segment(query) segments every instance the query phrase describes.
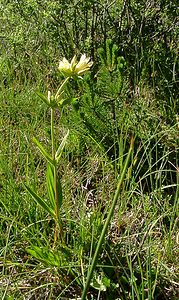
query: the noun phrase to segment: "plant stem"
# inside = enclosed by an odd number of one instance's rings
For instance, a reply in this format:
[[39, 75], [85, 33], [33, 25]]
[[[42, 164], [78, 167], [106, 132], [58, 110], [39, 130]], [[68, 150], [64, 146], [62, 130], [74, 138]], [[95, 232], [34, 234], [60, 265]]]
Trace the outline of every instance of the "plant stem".
[[60, 93], [63, 89], [65, 85], [70, 78], [71, 77], [67, 77], [63, 82], [58, 89], [56, 94], [55, 97], [56, 98]]
[[120, 193], [121, 187], [125, 178], [132, 151], [133, 151], [134, 143], [134, 141], [133, 136], [131, 139], [130, 148], [121, 174], [117, 187], [113, 200], [111, 207], [106, 220], [97, 245], [96, 250], [94, 254], [90, 268], [88, 273], [85, 287], [84, 287], [82, 295], [81, 300], [85, 300], [86, 298], [90, 283], [93, 273], [94, 270], [96, 266], [98, 258], [107, 230], [109, 224], [114, 212], [114, 209], [118, 199]]
[[54, 110], [55, 109], [51, 108], [51, 136], [52, 150], [52, 157], [54, 160], [55, 156], [55, 144], [54, 129]]
[[[59, 237], [59, 231], [60, 233], [61, 240], [62, 242], [64, 241], [64, 237], [62, 223], [60, 215], [59, 193], [58, 186], [58, 175], [57, 166], [55, 162], [54, 170], [54, 184], [55, 202], [55, 225], [54, 238], [54, 242], [55, 244]], [[53, 108], [51, 108], [51, 134], [52, 152], [52, 159], [55, 161], [56, 150], [55, 147], [55, 143], [54, 124], [54, 115], [55, 109]], [[56, 99], [61, 92], [62, 92], [65, 85], [70, 78], [71, 77], [67, 77], [60, 86], [57, 91], [55, 97]]]
[[[57, 165], [55, 164], [54, 168], [53, 166], [54, 176], [54, 184], [55, 202], [55, 217], [56, 215], [55, 221], [56, 225], [55, 223], [54, 240], [54, 242], [55, 244], [59, 237], [59, 230], [60, 232], [61, 239], [63, 242], [63, 231], [62, 224], [60, 216], [59, 196], [58, 189], [58, 176]], [[55, 143], [54, 124], [54, 113], [55, 111], [52, 107], [51, 110], [51, 134], [52, 152], [52, 157], [55, 162], [55, 155], [56, 151], [55, 147]]]

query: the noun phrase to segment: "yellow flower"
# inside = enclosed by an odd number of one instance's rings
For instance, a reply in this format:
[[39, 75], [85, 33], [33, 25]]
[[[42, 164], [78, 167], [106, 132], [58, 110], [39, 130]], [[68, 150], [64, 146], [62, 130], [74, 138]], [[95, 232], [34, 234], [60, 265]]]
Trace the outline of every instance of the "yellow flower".
[[88, 71], [93, 64], [92, 60], [90, 63], [90, 58], [87, 58], [85, 54], [83, 54], [80, 59], [79, 63], [77, 64], [75, 68], [75, 73], [76, 71], [77, 75], [82, 75], [87, 71]]
[[66, 76], [71, 77], [76, 76], [80, 76], [84, 74], [85, 72], [89, 70], [93, 63], [92, 60], [91, 62], [89, 57], [88, 59], [84, 53], [81, 57], [79, 62], [77, 62], [76, 55], [73, 57], [70, 63], [68, 61], [66, 58], [62, 58], [64, 59], [59, 63], [59, 67], [58, 69]]

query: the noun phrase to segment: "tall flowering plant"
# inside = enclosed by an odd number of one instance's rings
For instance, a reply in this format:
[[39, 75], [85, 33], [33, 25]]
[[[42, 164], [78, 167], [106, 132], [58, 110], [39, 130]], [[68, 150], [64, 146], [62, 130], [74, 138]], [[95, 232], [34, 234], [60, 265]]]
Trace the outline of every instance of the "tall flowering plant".
[[75, 55], [70, 62], [65, 58], [60, 61], [58, 69], [65, 77], [64, 81], [62, 82], [54, 95], [53, 96], [49, 90], [47, 97], [39, 93], [39, 95], [41, 98], [50, 109], [51, 113], [51, 153], [48, 153], [42, 144], [34, 137], [33, 140], [43, 156], [48, 162], [47, 171], [47, 177], [48, 201], [46, 201], [40, 196], [30, 187], [25, 184], [26, 188], [35, 201], [47, 212], [48, 212], [55, 221], [54, 238], [54, 244], [58, 239], [60, 235], [61, 240], [64, 241], [63, 226], [61, 218], [60, 211], [63, 201], [63, 196], [62, 189], [59, 176], [57, 171], [58, 167], [58, 164], [68, 137], [69, 130], [62, 140], [58, 148], [56, 149], [55, 133], [54, 120], [55, 114], [55, 110], [63, 108], [66, 104], [64, 96], [64, 89], [67, 82], [70, 78], [75, 79], [80, 77], [88, 71], [89, 71], [93, 63], [90, 58], [83, 54], [78, 62]]

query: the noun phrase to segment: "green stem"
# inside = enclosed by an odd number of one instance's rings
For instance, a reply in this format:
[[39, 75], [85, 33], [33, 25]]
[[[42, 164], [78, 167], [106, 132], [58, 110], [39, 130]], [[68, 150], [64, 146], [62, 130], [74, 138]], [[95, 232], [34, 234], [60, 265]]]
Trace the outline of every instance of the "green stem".
[[[63, 234], [62, 223], [60, 217], [60, 210], [59, 201], [58, 184], [58, 175], [57, 166], [55, 163], [54, 170], [54, 182], [55, 200], [55, 217], [56, 215], [55, 222], [56, 223], [55, 226], [54, 239], [54, 243], [58, 240], [59, 236], [59, 230], [60, 232], [61, 239], [63, 242]], [[54, 125], [54, 112], [55, 112], [53, 108], [51, 108], [51, 134], [52, 152], [52, 157], [55, 162], [55, 153], [56, 155], [55, 142]]]
[[55, 156], [55, 143], [54, 128], [54, 110], [55, 109], [51, 108], [51, 136], [52, 150], [52, 157], [54, 160]]
[[65, 85], [70, 78], [71, 77], [67, 77], [63, 82], [58, 89], [56, 94], [55, 97], [56, 98], [60, 93], [63, 89]]
[[99, 239], [93, 259], [88, 273], [86, 282], [82, 295], [81, 300], [85, 300], [87, 295], [88, 290], [90, 285], [91, 277], [92, 279], [93, 272], [96, 266], [99, 254], [102, 247], [102, 246], [108, 226], [113, 215], [115, 206], [119, 197], [120, 191], [121, 191], [121, 187], [125, 178], [125, 177], [129, 163], [132, 151], [133, 151], [134, 142], [133, 137], [132, 137], [129, 151], [120, 177], [115, 194], [113, 200], [112, 205], [109, 212]]
[[[62, 223], [60, 215], [59, 193], [58, 190], [58, 175], [57, 166], [55, 163], [54, 170], [54, 183], [55, 201], [55, 224], [54, 240], [54, 244], [55, 244], [59, 237], [59, 231], [60, 233], [61, 241], [64, 241], [64, 237]], [[52, 151], [52, 157], [55, 162], [56, 149], [55, 148], [55, 143], [54, 124], [54, 108], [51, 108], [51, 133]], [[60, 86], [57, 91], [55, 97], [56, 99], [61, 92], [62, 92], [65, 85], [70, 78], [71, 77], [67, 77]]]

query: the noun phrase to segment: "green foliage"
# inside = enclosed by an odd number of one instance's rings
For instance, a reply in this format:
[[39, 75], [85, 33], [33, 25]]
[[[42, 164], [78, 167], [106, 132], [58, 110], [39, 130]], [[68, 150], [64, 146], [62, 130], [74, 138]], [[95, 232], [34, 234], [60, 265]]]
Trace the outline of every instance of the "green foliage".
[[37, 140], [34, 136], [33, 141], [36, 145], [46, 160], [53, 166], [55, 166], [56, 162], [47, 152], [38, 140]]
[[64, 147], [65, 147], [66, 143], [69, 133], [69, 130], [66, 135], [64, 137], [62, 141], [55, 154], [55, 158], [57, 162], [58, 163], [62, 155]]
[[38, 195], [29, 187], [25, 185], [25, 187], [28, 191], [30, 194], [34, 199], [37, 203], [38, 204], [53, 217], [55, 217], [55, 212], [42, 198]]
[[[46, 179], [47, 185], [47, 189], [49, 197], [50, 203], [51, 203], [51, 207], [54, 207], [55, 209], [55, 197], [54, 180], [54, 175], [52, 166], [49, 164], [48, 163], [47, 170]], [[58, 185], [57, 183], [58, 195], [59, 207], [63, 206], [62, 205], [63, 199], [62, 190], [61, 181], [60, 183], [60, 178], [58, 178]]]
[[59, 268], [67, 264], [68, 261], [70, 260], [71, 252], [67, 247], [60, 247], [62, 248], [57, 250], [59, 251], [53, 251], [50, 249], [49, 249], [42, 247], [33, 246], [33, 247], [27, 249], [27, 252], [37, 259], [38, 260], [44, 263], [45, 265], [53, 267], [59, 267]]
[[[88, 299], [119, 299], [130, 300], [159, 299], [174, 300], [178, 299], [178, 202], [179, 198], [178, 155], [178, 113], [179, 109], [178, 94], [177, 1], [97, 1], [93, 0], [85, 1], [29, 1], [2, 0], [0, 4], [0, 96], [1, 100], [0, 113], [0, 267], [1, 274], [0, 285], [0, 299], [78, 299], [81, 295], [101, 233], [111, 207], [114, 193], [124, 165], [132, 132], [135, 137], [134, 151], [114, 212], [114, 217], [105, 237], [88, 293]], [[54, 117], [54, 126], [57, 138], [55, 145], [55, 156], [53, 159], [50, 150], [51, 129], [49, 108], [57, 108], [56, 99], [49, 106], [48, 89], [54, 96], [62, 79], [58, 71], [58, 61], [64, 57], [70, 60], [74, 54], [79, 55], [84, 52], [94, 60], [92, 73], [85, 75], [84, 79], [68, 83], [64, 89], [65, 98], [60, 101]], [[64, 244], [60, 241], [53, 243], [55, 221], [54, 216], [55, 207], [54, 172], [54, 158], [60, 162], [56, 170], [60, 179], [57, 183], [61, 219], [64, 231]], [[36, 146], [32, 141], [32, 136], [36, 137]], [[25, 180], [27, 190], [22, 186]]]
[[[74, 124], [76, 124], [76, 129], [82, 133], [87, 130], [88, 134], [95, 142], [100, 147], [104, 150], [108, 156], [114, 160], [117, 159], [118, 155], [121, 150], [121, 143], [122, 131], [125, 132], [127, 138], [128, 124], [128, 118], [124, 116], [125, 114], [123, 86], [124, 82], [124, 72], [125, 62], [123, 57], [118, 56], [119, 49], [111, 40], [107, 40], [105, 49], [101, 48], [98, 50], [99, 54], [99, 68], [94, 76], [95, 77], [86, 76], [83, 81], [79, 81], [78, 84], [79, 91], [82, 95], [78, 101], [72, 102], [72, 105], [74, 109], [70, 114], [68, 125], [74, 128]], [[121, 129], [121, 123], [125, 123]], [[66, 115], [64, 121], [66, 123]], [[128, 139], [128, 145], [129, 143], [129, 136]]]

